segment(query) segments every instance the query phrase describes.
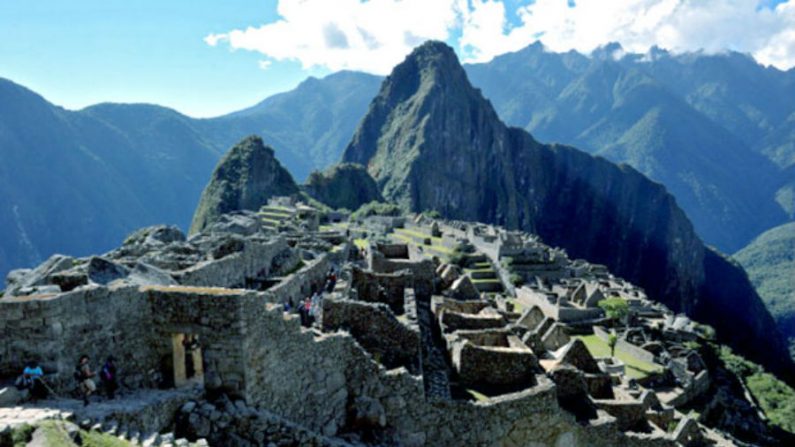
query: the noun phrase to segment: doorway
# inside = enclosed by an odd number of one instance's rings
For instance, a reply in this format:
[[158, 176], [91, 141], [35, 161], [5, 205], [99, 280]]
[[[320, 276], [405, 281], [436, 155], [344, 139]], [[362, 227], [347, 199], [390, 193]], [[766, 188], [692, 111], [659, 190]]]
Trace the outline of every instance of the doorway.
[[178, 388], [193, 385], [204, 385], [204, 371], [202, 353], [200, 341], [198, 335], [192, 334], [179, 333], [172, 336], [173, 359], [174, 381], [174, 386]]

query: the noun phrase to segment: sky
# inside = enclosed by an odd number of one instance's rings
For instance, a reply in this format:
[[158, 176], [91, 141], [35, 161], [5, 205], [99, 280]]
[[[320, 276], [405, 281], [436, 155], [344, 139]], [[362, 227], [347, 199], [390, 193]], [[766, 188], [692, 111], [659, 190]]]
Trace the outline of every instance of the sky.
[[431, 38], [449, 43], [464, 62], [487, 62], [497, 55], [521, 49], [539, 39], [551, 51], [577, 50], [586, 53], [609, 42], [620, 42], [627, 51], [643, 53], [654, 45], [676, 52], [696, 51], [717, 52], [732, 50], [752, 54], [760, 63], [787, 70], [795, 65], [795, 0], [66, 0], [0, 0], [0, 76], [28, 87], [54, 103], [73, 110], [102, 102], [146, 102], [168, 106], [194, 117], [216, 116], [248, 107], [277, 92], [289, 90], [309, 76], [321, 77], [344, 68], [385, 75], [415, 46]]

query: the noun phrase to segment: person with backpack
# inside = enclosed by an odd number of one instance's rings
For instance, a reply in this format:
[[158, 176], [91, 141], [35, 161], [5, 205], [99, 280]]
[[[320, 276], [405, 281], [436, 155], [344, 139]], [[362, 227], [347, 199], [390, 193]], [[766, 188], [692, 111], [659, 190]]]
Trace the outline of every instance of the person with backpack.
[[32, 361], [27, 363], [21, 376], [19, 376], [15, 383], [16, 387], [21, 391], [26, 390], [29, 392], [29, 397], [33, 400], [46, 398], [48, 393], [48, 389], [43, 381], [43, 371], [36, 361]]
[[80, 356], [75, 372], [75, 378], [78, 382], [80, 390], [83, 396], [84, 407], [89, 405], [89, 398], [96, 390], [96, 385], [93, 379], [97, 374], [91, 370], [89, 363], [89, 356], [84, 354]]
[[100, 371], [100, 380], [104, 390], [108, 399], [115, 399], [115, 393], [119, 386], [118, 384], [117, 371], [115, 363], [115, 359], [111, 354], [107, 359]]

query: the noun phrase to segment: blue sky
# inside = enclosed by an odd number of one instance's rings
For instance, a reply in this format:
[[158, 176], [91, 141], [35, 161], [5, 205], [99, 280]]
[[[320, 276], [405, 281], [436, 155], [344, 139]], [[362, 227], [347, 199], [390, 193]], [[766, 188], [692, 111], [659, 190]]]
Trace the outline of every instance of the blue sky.
[[328, 71], [321, 68], [302, 70], [300, 63], [289, 61], [272, 66], [266, 71], [258, 67], [259, 55], [249, 52], [209, 46], [202, 39], [208, 34], [276, 19], [275, 1], [251, 0], [221, 2], [216, 0], [169, 1], [155, 0], [1, 0], [0, 5], [0, 75], [30, 88], [56, 104], [77, 108], [101, 102], [147, 102], [168, 105], [195, 116], [215, 115], [249, 106], [274, 93], [292, 88], [309, 74], [322, 75]]
[[57, 104], [74, 109], [104, 101], [123, 102], [148, 102], [169, 106], [193, 116], [214, 116], [247, 107], [274, 93], [290, 89], [310, 75], [321, 76], [344, 68], [386, 74], [414, 45], [428, 38], [444, 40], [453, 45], [465, 62], [481, 62], [505, 52], [518, 50], [540, 37], [546, 47], [557, 52], [573, 48], [585, 52], [611, 41], [620, 41], [628, 51], [643, 52], [653, 44], [676, 51], [720, 51], [728, 49], [752, 53], [760, 62], [786, 69], [795, 65], [795, 0], [575, 0], [126, 0], [1, 0], [0, 5], [0, 76], [24, 85]]

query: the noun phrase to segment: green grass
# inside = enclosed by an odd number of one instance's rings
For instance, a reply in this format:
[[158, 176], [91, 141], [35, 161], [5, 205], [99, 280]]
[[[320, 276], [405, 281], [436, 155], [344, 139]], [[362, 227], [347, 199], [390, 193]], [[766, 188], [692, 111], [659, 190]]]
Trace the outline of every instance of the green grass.
[[489, 397], [475, 390], [471, 389], [466, 389], [466, 392], [470, 394], [476, 401], [485, 401], [489, 400]]
[[489, 267], [490, 268], [477, 268], [473, 269], [467, 268], [463, 270], [467, 273], [477, 273], [494, 272], [494, 269]]
[[515, 298], [511, 298], [507, 300], [507, 301], [513, 304], [514, 308], [514, 312], [521, 314], [525, 311], [524, 307], [520, 301]]
[[454, 250], [442, 245], [426, 245], [418, 244], [416, 240], [413, 237], [396, 232], [391, 235], [393, 238], [405, 243], [410, 244], [421, 246], [423, 249], [423, 251], [428, 251], [433, 252], [443, 257], [448, 257], [453, 254]]
[[500, 279], [496, 278], [483, 278], [479, 279], [472, 279], [472, 283], [474, 284], [495, 283], [501, 283]]
[[760, 366], [747, 360], [736, 354], [727, 346], [721, 346], [716, 348], [721, 359], [729, 370], [743, 380], [751, 393], [761, 406], [763, 411], [773, 424], [791, 433], [795, 433], [795, 390], [766, 371]]
[[[646, 377], [653, 373], [662, 372], [662, 366], [643, 361], [616, 347], [615, 352], [615, 357], [622, 361], [626, 365], [625, 372], [628, 377], [638, 379]], [[591, 354], [595, 357], [610, 357], [610, 349], [607, 343], [596, 335], [589, 335], [587, 336], [575, 336], [583, 341]]]
[[279, 225], [281, 221], [273, 219], [265, 217], [261, 217], [262, 221], [269, 223], [273, 225]]
[[432, 236], [428, 233], [426, 233], [419, 231], [403, 228], [399, 228], [395, 229], [395, 233], [401, 233], [415, 238], [422, 239], [431, 238], [432, 244], [436, 245], [442, 243], [442, 238]]
[[366, 249], [369, 247], [369, 243], [368, 239], [354, 239], [354, 245], [359, 249]]
[[479, 262], [474, 264], [474, 267], [477, 269], [487, 269], [492, 270], [493, 268], [492, 264], [490, 262], [486, 261], [482, 262]]
[[[71, 439], [61, 423], [53, 420], [39, 422], [36, 426], [24, 425], [15, 429], [13, 433], [12, 443], [14, 447], [24, 447], [30, 440], [34, 431], [39, 429], [43, 434], [43, 438], [44, 442], [47, 447], [72, 447], [77, 446]], [[80, 430], [80, 437], [82, 441], [80, 445], [84, 447], [128, 447], [132, 444], [107, 434]]]

